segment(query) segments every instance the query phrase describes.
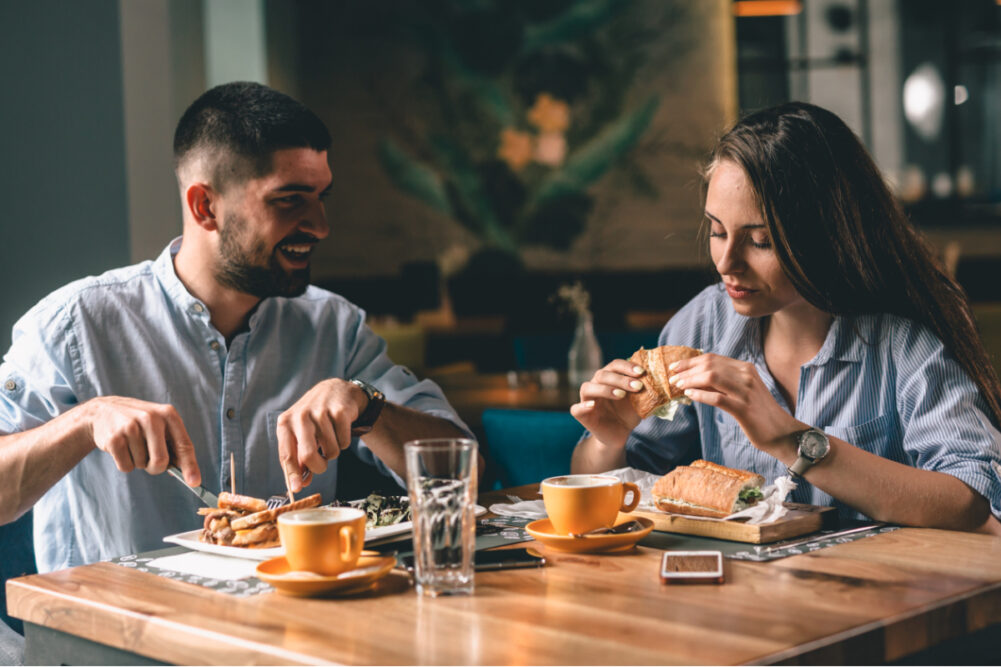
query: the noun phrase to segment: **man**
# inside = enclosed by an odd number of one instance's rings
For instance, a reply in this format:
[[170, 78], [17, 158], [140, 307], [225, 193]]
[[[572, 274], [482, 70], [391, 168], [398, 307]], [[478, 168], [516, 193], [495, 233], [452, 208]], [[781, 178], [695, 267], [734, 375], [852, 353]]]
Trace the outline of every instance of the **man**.
[[331, 137], [316, 115], [284, 94], [254, 83], [231, 83], [207, 91], [182, 115], [174, 139], [175, 165], [183, 207], [183, 233], [157, 259], [74, 282], [45, 298], [15, 325], [13, 345], [0, 366], [0, 486], [0, 523], [10, 521], [34, 506], [35, 542], [39, 571], [43, 572], [158, 547], [165, 535], [197, 528], [197, 498], [164, 473], [169, 462], [180, 467], [187, 482], [217, 492], [234, 485], [238, 492], [259, 496], [285, 492], [284, 467], [292, 490], [302, 490], [306, 469], [314, 473], [310, 489], [332, 501], [337, 478], [331, 462], [346, 447], [402, 484], [405, 466], [401, 443], [412, 438], [470, 435], [434, 383], [419, 380], [385, 356], [385, 343], [366, 326], [363, 311], [335, 294], [309, 286], [310, 254], [329, 231], [323, 204], [332, 180], [326, 153]]

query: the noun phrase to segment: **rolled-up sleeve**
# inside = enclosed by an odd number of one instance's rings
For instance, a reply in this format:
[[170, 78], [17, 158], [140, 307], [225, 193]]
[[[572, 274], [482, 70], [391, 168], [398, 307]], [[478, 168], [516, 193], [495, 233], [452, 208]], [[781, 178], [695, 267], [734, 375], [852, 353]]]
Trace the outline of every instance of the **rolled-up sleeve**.
[[[359, 309], [352, 345], [353, 352], [349, 361], [347, 379], [359, 379], [370, 383], [384, 393], [386, 401], [449, 421], [471, 438], [475, 438], [472, 432], [452, 408], [440, 387], [431, 380], [418, 378], [406, 367], [393, 363], [386, 353], [386, 342], [368, 327], [364, 320], [364, 312]], [[368, 449], [362, 439], [357, 444], [358, 457], [376, 466], [382, 473], [391, 477], [405, 489], [405, 482]]]
[[78, 400], [75, 384], [74, 364], [78, 362], [79, 356], [75, 344], [71, 321], [64, 311], [47, 309], [44, 302], [23, 316], [14, 326], [11, 346], [0, 365], [0, 433], [6, 434], [28, 430], [41, 425], [76, 405]]
[[892, 335], [897, 388], [898, 409], [903, 433], [903, 447], [917, 467], [953, 475], [985, 497], [990, 502], [994, 515], [1001, 516], [1001, 434], [988, 417], [989, 409], [978, 388], [937, 337], [924, 328], [904, 320]]

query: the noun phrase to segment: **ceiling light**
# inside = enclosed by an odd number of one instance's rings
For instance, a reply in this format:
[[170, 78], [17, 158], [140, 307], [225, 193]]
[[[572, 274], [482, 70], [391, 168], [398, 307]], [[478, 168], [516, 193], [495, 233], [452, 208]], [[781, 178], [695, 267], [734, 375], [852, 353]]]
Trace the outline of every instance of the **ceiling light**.
[[802, 0], [734, 0], [733, 5], [733, 12], [736, 17], [786, 16], [799, 14], [802, 10]]

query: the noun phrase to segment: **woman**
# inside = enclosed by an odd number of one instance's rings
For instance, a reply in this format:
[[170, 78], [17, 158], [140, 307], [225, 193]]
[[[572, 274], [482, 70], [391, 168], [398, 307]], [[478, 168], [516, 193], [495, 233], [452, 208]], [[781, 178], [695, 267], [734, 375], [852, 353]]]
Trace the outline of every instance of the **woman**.
[[663, 328], [659, 344], [687, 345], [707, 352], [673, 365], [671, 379], [694, 403], [671, 420], [639, 419], [626, 395], [643, 387], [636, 379], [643, 371], [626, 360], [613, 360], [585, 383], [571, 412], [589, 431], [575, 449], [571, 466], [575, 472], [601, 471], [628, 465], [658, 473], [697, 457], [760, 473], [770, 480], [793, 471], [802, 474], [792, 500], [838, 507], [844, 517], [1001, 534], [1001, 407], [1001, 387], [980, 340], [962, 289], [942, 271], [896, 203], [862, 144], [836, 115], [810, 104], [790, 103], [745, 117], [719, 141], [706, 168], [705, 213], [710, 253], [722, 281], [697, 295]]

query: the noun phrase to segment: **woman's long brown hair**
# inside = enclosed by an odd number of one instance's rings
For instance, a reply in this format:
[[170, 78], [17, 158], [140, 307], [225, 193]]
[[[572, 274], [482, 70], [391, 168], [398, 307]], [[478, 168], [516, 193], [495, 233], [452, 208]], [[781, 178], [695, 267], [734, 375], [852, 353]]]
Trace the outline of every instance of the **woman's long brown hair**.
[[1001, 425], [1001, 385], [980, 338], [968, 300], [961, 286], [947, 274], [904, 213], [859, 139], [837, 115], [811, 104], [795, 102], [760, 111], [741, 120], [721, 138], [711, 156], [707, 174], [723, 159], [740, 165], [754, 188], [780, 263], [798, 292], [813, 306], [836, 315], [892, 313], [929, 326], [978, 387], [991, 412], [995, 426]]

